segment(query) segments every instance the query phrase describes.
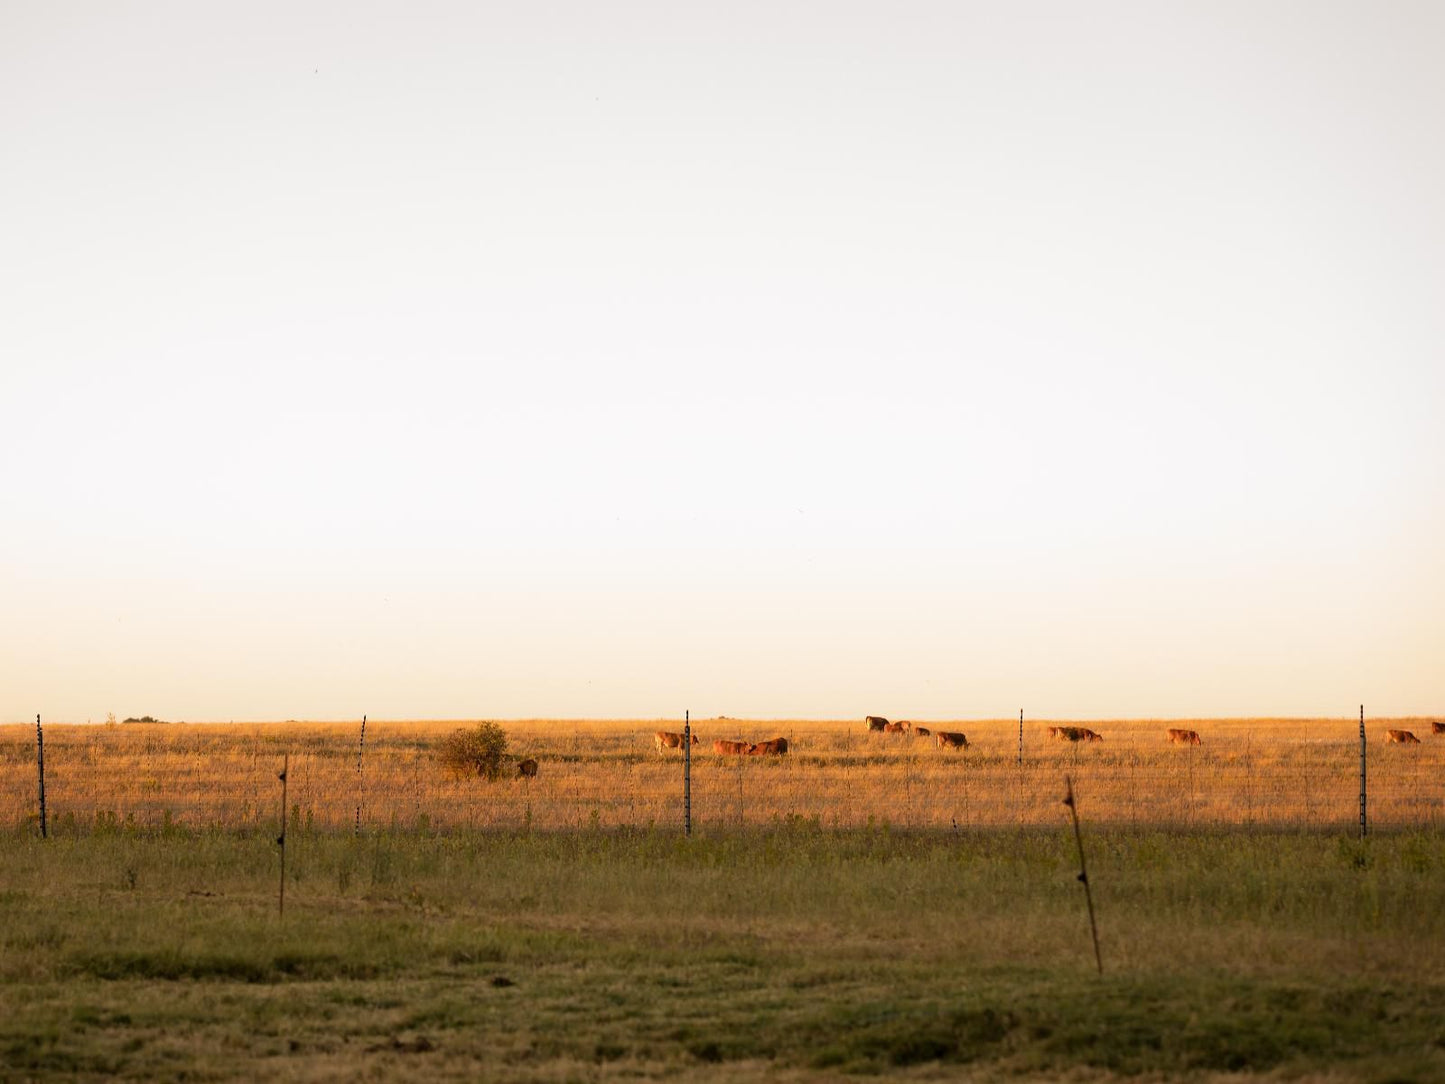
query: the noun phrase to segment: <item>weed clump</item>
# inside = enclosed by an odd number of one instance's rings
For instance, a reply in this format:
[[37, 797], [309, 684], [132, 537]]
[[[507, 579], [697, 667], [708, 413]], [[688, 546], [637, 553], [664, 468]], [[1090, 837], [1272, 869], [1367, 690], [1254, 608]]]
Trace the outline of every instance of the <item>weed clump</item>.
[[462, 728], [454, 731], [442, 740], [438, 753], [438, 759], [445, 770], [458, 777], [477, 777], [495, 780], [501, 777], [507, 761], [507, 735], [497, 723], [483, 722], [473, 728]]

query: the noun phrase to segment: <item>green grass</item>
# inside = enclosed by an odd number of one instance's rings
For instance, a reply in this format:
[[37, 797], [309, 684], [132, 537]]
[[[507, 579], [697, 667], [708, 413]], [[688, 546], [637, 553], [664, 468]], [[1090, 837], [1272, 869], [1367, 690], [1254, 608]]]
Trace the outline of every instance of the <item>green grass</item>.
[[804, 823], [685, 841], [661, 831], [350, 836], [290, 832], [286, 916], [276, 917], [277, 849], [271, 835], [113, 833], [41, 841], [17, 834], [0, 838], [0, 1080], [44, 1078], [603, 1080], [648, 1078], [807, 1079], [857, 1075], [1105, 1079], [1320, 1078], [1374, 1081], [1445, 1080], [1445, 838], [1432, 834], [1351, 839], [1305, 834], [1091, 832], [1088, 837], [1106, 974], [1096, 975], [1071, 838], [1062, 832], [966, 834], [823, 830]]

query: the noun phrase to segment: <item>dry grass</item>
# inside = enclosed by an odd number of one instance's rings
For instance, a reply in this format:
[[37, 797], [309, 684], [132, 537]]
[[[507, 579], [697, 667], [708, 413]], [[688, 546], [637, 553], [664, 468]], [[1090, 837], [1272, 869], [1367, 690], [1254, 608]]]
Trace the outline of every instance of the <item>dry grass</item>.
[[[1106, 737], [1102, 743], [1065, 745], [1046, 738], [1051, 720], [1026, 721], [1020, 766], [1017, 719], [925, 722], [932, 729], [962, 730], [972, 743], [966, 751], [944, 751], [924, 737], [868, 734], [860, 721], [700, 720], [693, 764], [693, 812], [698, 829], [800, 819], [826, 826], [975, 827], [1058, 823], [1063, 775], [1072, 774], [1086, 819], [1129, 825], [1270, 825], [1346, 827], [1358, 821], [1358, 721], [1349, 719], [1123, 720], [1087, 723]], [[440, 740], [463, 722], [369, 722], [361, 776], [357, 776], [357, 723], [49, 725], [46, 730], [47, 797], [51, 827], [67, 832], [116, 825], [248, 828], [275, 824], [279, 803], [278, 771], [283, 753], [290, 753], [292, 813], [299, 827], [338, 829], [354, 825], [359, 804], [365, 826], [402, 828], [523, 827], [554, 829], [681, 823], [682, 756], [653, 750], [654, 731], [681, 728], [672, 720], [519, 720], [505, 723], [513, 755], [537, 757], [542, 770], [535, 780], [457, 780], [442, 771], [435, 757]], [[1377, 719], [1368, 721], [1370, 818], [1378, 826], [1440, 827], [1445, 821], [1445, 737], [1430, 737], [1429, 719]], [[18, 825], [36, 816], [34, 727], [4, 725], [0, 730], [0, 824]], [[784, 758], [723, 758], [710, 752], [713, 738], [764, 739], [786, 735], [793, 753]], [[1204, 737], [1201, 747], [1169, 745], [1168, 726], [1194, 728]], [[1386, 728], [1414, 729], [1421, 746], [1385, 746]]]

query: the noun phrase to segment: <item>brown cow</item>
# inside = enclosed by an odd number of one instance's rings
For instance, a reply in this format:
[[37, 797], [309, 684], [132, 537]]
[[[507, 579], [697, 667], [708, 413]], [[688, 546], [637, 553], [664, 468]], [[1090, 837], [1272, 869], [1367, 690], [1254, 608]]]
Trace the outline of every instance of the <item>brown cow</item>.
[[517, 774], [517, 778], [535, 778], [538, 773], [538, 763], [536, 759], [528, 758], [519, 762]]
[[865, 717], [865, 723], [867, 730], [872, 731], [879, 732], [883, 731], [888, 724], [887, 718], [872, 716]]
[[1090, 741], [1103, 741], [1102, 736], [1088, 728], [1075, 726], [1058, 726], [1049, 728], [1050, 735], [1057, 740], [1069, 742]]
[[936, 743], [938, 748], [967, 748], [969, 743], [964, 733], [939, 731], [936, 734]]
[[915, 726], [912, 731], [916, 736], [922, 736], [924, 737], [931, 736], [932, 732], [929, 728], [920, 726]]
[[[655, 733], [654, 740], [656, 750], [660, 753], [667, 749], [681, 749], [683, 745], [683, 737], [682, 733], [660, 731]], [[697, 736], [694, 732], [691, 736], [691, 744], [695, 746], [700, 743]]]
[[1432, 730], [1432, 734], [1437, 735], [1445, 734], [1445, 722], [1436, 721], [1431, 723]]
[[883, 732], [888, 733], [904, 733], [909, 728], [902, 723], [890, 723], [885, 724], [883, 728]]
[[1411, 732], [1407, 730], [1390, 729], [1386, 731], [1387, 739], [1387, 743], [1410, 744], [1419, 744], [1419, 739]]
[[752, 744], [747, 751], [749, 755], [784, 755], [788, 753], [788, 742], [786, 738], [781, 736], [771, 740]]
[[1193, 730], [1169, 728], [1168, 733], [1169, 742], [1174, 744], [1201, 745], [1201, 740], [1199, 734]]
[[911, 730], [913, 724], [907, 720], [901, 720], [896, 724], [905, 731]]
[[745, 741], [715, 740], [713, 744], [714, 752], [718, 755], [746, 755], [751, 747], [751, 743]]

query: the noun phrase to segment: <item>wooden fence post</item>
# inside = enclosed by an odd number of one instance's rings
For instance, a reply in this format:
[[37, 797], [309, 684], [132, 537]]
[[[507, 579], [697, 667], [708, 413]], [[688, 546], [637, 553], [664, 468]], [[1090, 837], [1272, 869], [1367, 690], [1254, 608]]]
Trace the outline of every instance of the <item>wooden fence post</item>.
[[1066, 796], [1063, 803], [1070, 809], [1081, 868], [1077, 878], [1084, 886], [1093, 943], [1098, 971], [1101, 976], [1103, 971], [1090, 883], [1088, 878], [1083, 849], [1079, 819], [1070, 777], [1066, 775]]

